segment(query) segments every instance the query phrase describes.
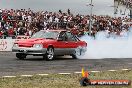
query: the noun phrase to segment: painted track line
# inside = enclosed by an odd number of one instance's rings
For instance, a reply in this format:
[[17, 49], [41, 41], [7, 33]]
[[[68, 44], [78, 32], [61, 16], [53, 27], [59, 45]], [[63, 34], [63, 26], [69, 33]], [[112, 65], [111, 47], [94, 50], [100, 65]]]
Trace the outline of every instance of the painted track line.
[[36, 75], [43, 76], [48, 76], [50, 74], [38, 74]]
[[102, 72], [100, 71], [91, 71], [89, 72], [95, 73]]
[[17, 76], [1, 76], [4, 78], [15, 78]]
[[34, 75], [19, 75], [22, 77], [32, 77]]
[[70, 75], [72, 73], [59, 73], [57, 74], [64, 75]]
[[123, 71], [127, 71], [131, 69], [122, 69]]
[[83, 72], [73, 72], [76, 74], [81, 74]]
[[[75, 73], [75, 74], [81, 74], [82, 72], [73, 72], [73, 73], [56, 73], [60, 75], [69, 75]], [[120, 70], [106, 70], [111, 72], [119, 71], [122, 70], [122, 71], [130, 71], [131, 69], [120, 69]], [[14, 78], [17, 77], [17, 76], [1, 76], [2, 78]], [[34, 75], [20, 75], [20, 77], [31, 77], [34, 76]], [[35, 74], [35, 75], [39, 75], [39, 76], [47, 76], [51, 74]], [[104, 72], [103, 71], [88, 71], [92, 73]], [[18, 76], [19, 77], [19, 76]]]
[[107, 70], [111, 72], [113, 72], [118, 70]]

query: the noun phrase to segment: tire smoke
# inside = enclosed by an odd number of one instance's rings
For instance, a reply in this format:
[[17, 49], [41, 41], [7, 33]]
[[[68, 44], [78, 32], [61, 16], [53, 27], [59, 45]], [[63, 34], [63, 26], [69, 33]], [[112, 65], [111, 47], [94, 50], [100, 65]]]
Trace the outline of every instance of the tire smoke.
[[95, 39], [87, 35], [84, 36], [80, 38], [81, 40], [86, 41], [88, 45], [87, 48], [86, 54], [79, 59], [98, 59], [113, 58], [132, 58], [132, 28], [130, 28], [128, 32], [124, 31], [120, 34], [122, 34], [121, 36], [109, 35], [107, 35], [109, 34], [103, 31], [98, 33], [97, 34], [95, 38]]

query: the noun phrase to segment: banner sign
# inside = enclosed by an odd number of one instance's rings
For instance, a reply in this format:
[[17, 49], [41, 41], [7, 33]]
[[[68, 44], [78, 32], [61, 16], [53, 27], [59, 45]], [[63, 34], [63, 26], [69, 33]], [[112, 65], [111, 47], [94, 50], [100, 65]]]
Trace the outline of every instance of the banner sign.
[[11, 51], [14, 43], [15, 41], [15, 39], [0, 39], [0, 51]]

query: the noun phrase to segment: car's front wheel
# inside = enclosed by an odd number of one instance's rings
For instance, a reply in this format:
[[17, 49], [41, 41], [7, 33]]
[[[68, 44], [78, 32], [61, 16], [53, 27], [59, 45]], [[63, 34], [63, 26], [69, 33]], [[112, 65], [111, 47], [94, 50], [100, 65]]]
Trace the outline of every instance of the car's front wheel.
[[50, 61], [54, 59], [54, 49], [51, 47], [50, 46], [47, 50], [47, 51], [43, 58], [48, 61]]
[[20, 53], [16, 53], [16, 57], [21, 60], [24, 60], [26, 58], [26, 54]]

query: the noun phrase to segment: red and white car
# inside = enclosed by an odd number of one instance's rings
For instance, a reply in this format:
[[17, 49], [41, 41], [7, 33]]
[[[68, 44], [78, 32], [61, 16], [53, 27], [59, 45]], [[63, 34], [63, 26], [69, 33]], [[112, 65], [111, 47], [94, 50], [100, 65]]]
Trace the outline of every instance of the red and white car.
[[28, 39], [16, 41], [13, 46], [12, 51], [16, 53], [16, 57], [20, 59], [25, 59], [27, 55], [34, 55], [39, 56], [37, 55], [43, 56], [44, 59], [49, 60], [53, 60], [55, 56], [71, 55], [73, 58], [77, 58], [82, 55], [86, 52], [87, 43], [84, 41], [79, 40], [79, 39], [70, 32], [65, 30], [42, 30], [36, 33], [31, 37]]

